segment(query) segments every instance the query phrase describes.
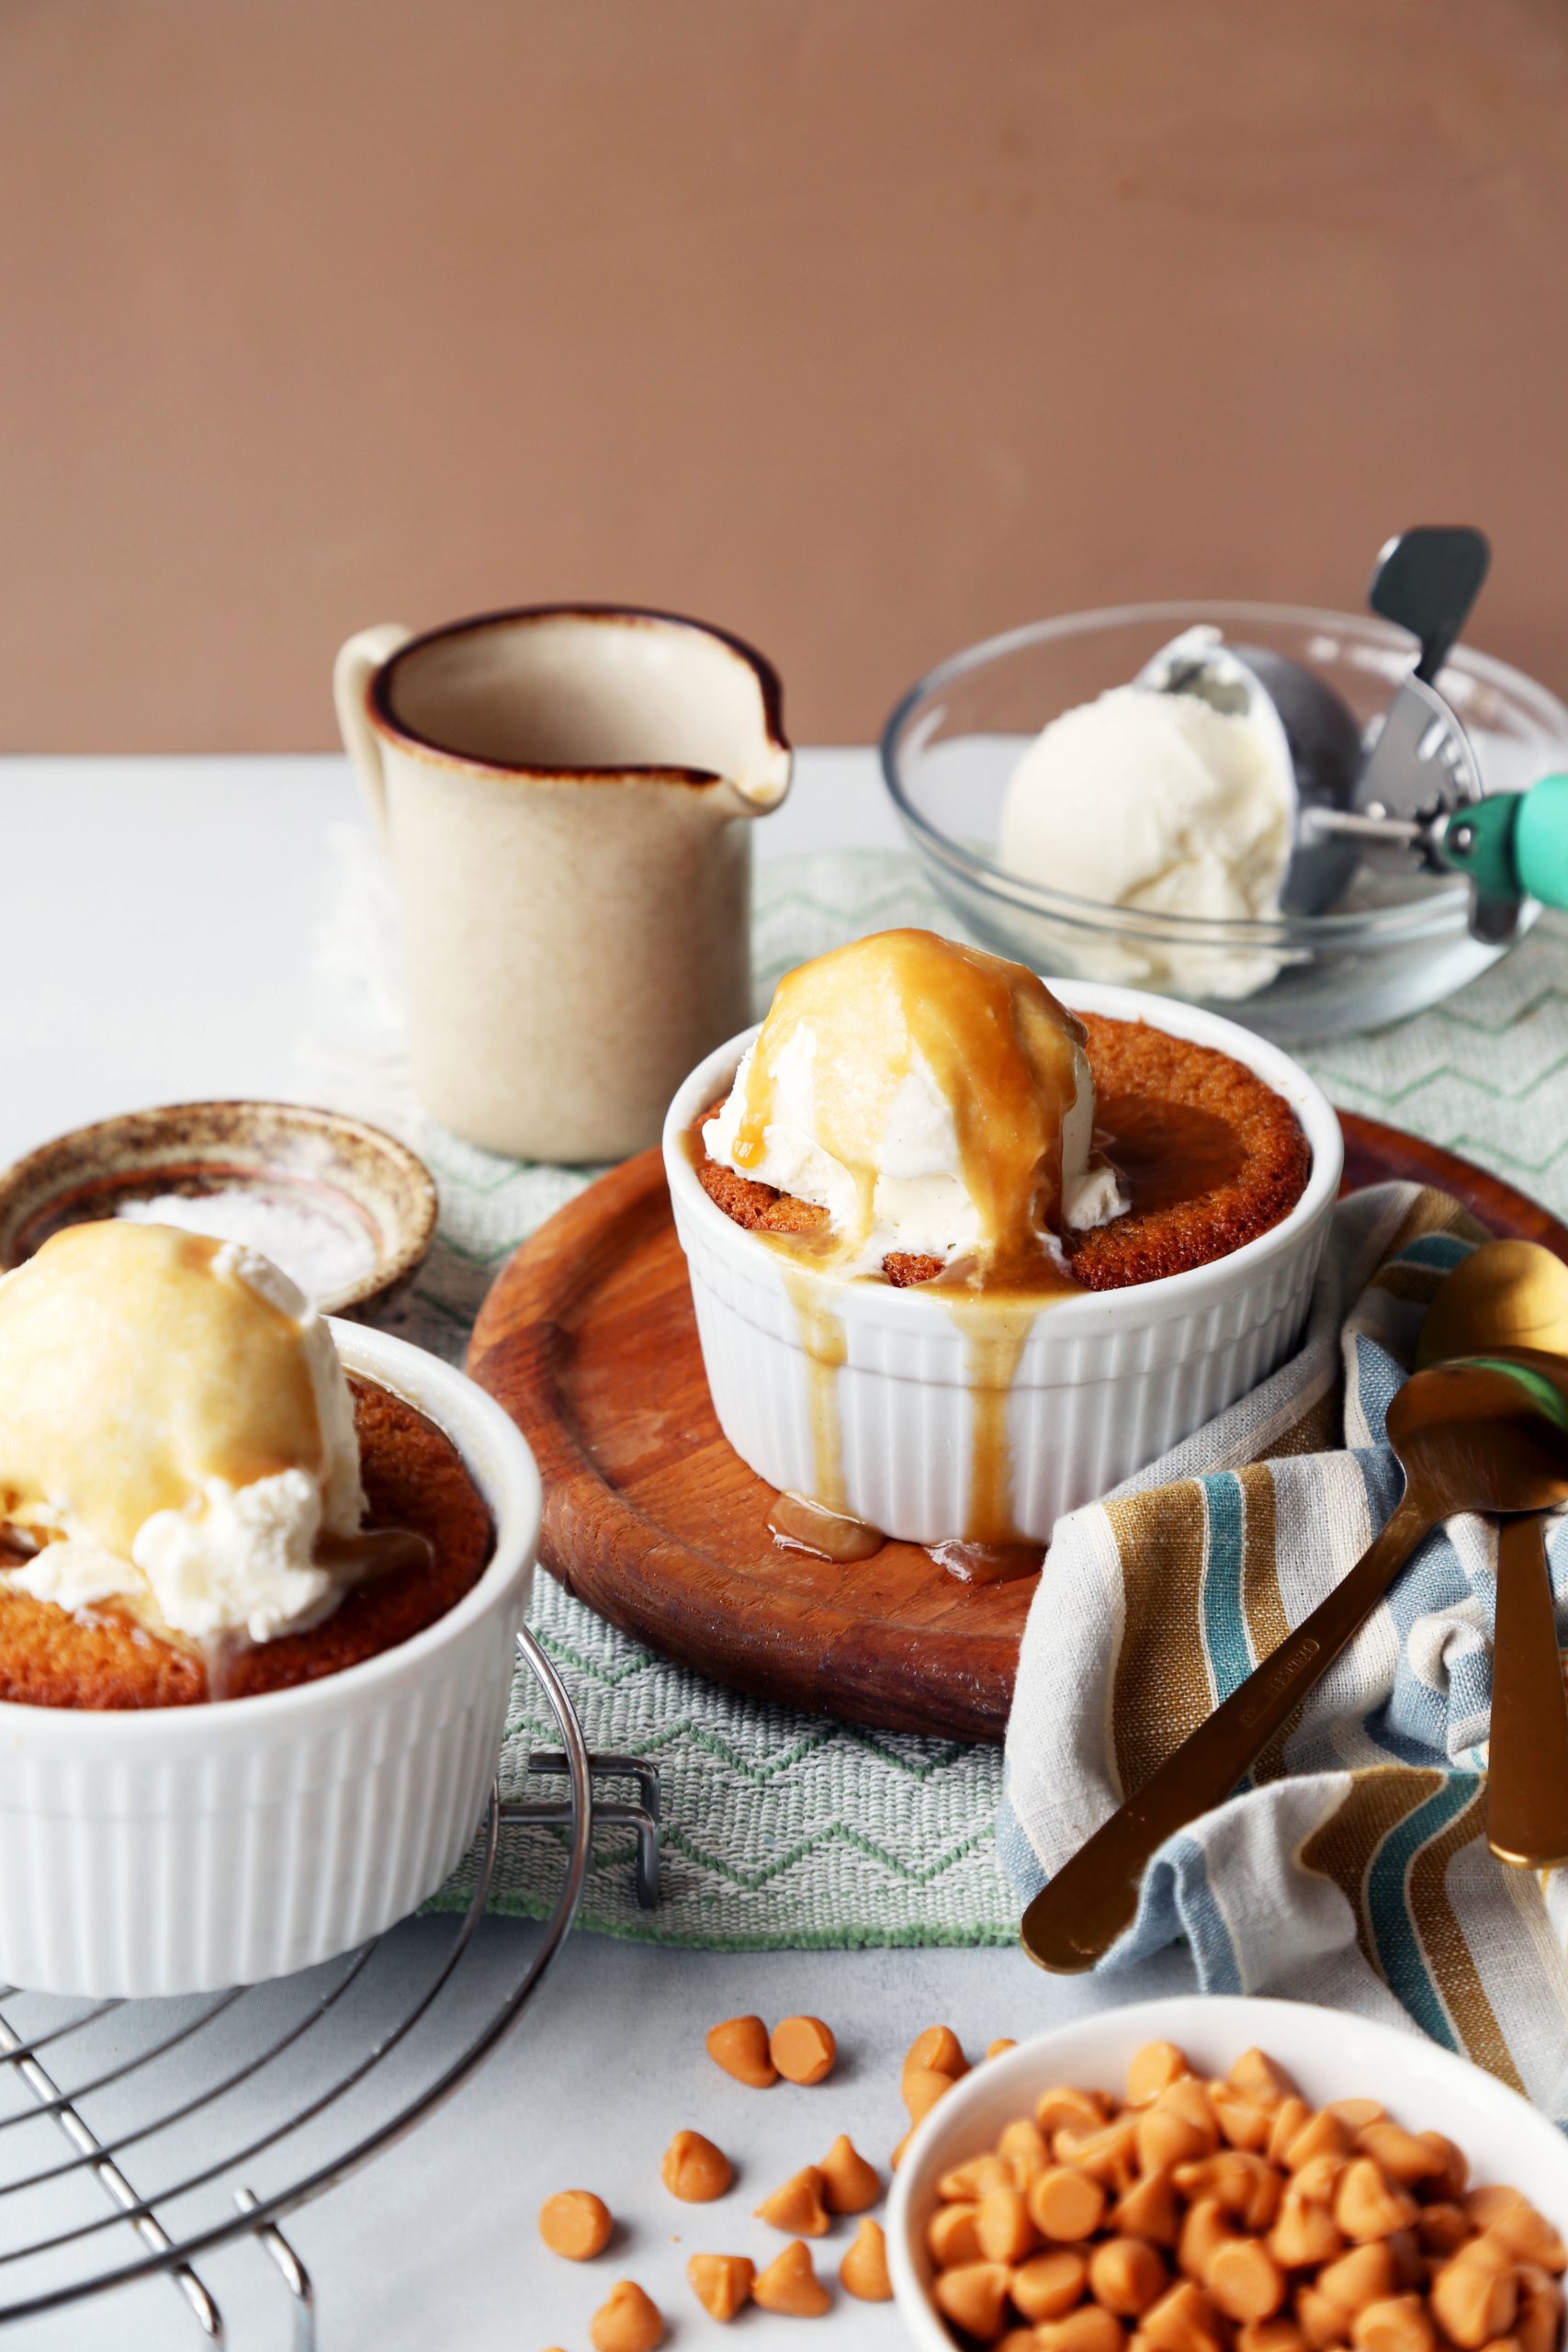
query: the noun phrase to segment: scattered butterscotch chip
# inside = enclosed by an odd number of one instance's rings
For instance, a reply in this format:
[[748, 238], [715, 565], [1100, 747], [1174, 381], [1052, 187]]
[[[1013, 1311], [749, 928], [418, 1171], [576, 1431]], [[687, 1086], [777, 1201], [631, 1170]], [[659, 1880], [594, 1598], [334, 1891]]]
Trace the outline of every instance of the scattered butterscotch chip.
[[810, 2253], [802, 2240], [792, 2241], [769, 2266], [753, 2279], [752, 2299], [761, 2308], [783, 2315], [812, 2317], [824, 2315], [830, 2307], [831, 2298], [817, 2275]]
[[985, 2055], [987, 2060], [994, 2059], [1017, 2047], [1016, 2040], [1010, 2038], [998, 2038], [991, 2041], [987, 2047]]
[[705, 2050], [712, 2060], [732, 2077], [751, 2087], [770, 2087], [778, 2080], [778, 2071], [770, 2055], [768, 2029], [758, 2015], [743, 2015], [724, 2021], [711, 2029], [705, 2038]]
[[845, 2252], [838, 2275], [847, 2293], [862, 2301], [886, 2301], [892, 2300], [892, 2289], [888, 2272], [885, 2234], [880, 2225], [868, 2215], [861, 2219], [856, 2236]]
[[755, 2215], [789, 2235], [820, 2236], [828, 2232], [829, 2213], [824, 2201], [824, 2177], [817, 2166], [807, 2165], [785, 2181], [755, 2209]]
[[809, 2017], [794, 2017], [784, 2019], [774, 2028], [769, 2041], [769, 2054], [779, 2075], [799, 2086], [816, 2086], [831, 2072], [837, 2054], [835, 2037], [823, 2020]]
[[581, 2189], [569, 2189], [549, 2197], [539, 2211], [538, 2224], [540, 2237], [548, 2250], [570, 2260], [590, 2260], [602, 2252], [612, 2235], [613, 2221], [607, 2207], [596, 2194]]
[[665, 2323], [658, 2307], [639, 2285], [630, 2280], [619, 2280], [612, 2290], [609, 2297], [593, 2316], [589, 2331], [594, 2352], [653, 2352], [665, 2339]]
[[935, 2071], [957, 2080], [969, 2071], [968, 2062], [956, 2035], [945, 2024], [926, 2028], [908, 2047], [902, 2063], [901, 2075], [906, 2075], [914, 2071]]
[[711, 2317], [724, 2324], [731, 2321], [750, 2298], [757, 2269], [750, 2257], [738, 2255], [697, 2255], [693, 2256], [687, 2264], [687, 2278], [694, 2294]]
[[881, 2193], [881, 2177], [874, 2166], [859, 2154], [849, 2138], [840, 2133], [817, 2168], [821, 2177], [823, 2198], [829, 2211], [835, 2215], [853, 2215], [863, 2212], [876, 2202]]
[[733, 2168], [725, 2154], [704, 2135], [691, 2129], [676, 2132], [662, 2160], [660, 2176], [670, 2193], [685, 2202], [707, 2202], [723, 2196], [733, 2183]]

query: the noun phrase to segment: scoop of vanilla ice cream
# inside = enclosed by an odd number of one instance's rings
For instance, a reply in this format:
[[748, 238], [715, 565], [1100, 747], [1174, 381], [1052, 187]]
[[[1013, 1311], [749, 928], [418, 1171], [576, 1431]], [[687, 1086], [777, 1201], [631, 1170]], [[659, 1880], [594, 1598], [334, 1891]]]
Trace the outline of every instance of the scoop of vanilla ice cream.
[[718, 1117], [704, 1130], [708, 1156], [745, 1175], [827, 1210], [839, 1272], [871, 1274], [892, 1253], [974, 1261], [982, 1272], [1032, 1246], [1038, 1251], [1064, 1229], [1102, 1224], [1128, 1205], [1114, 1170], [1093, 1157], [1094, 1088], [1078, 1023], [1024, 967], [928, 933], [903, 930], [852, 942], [785, 977]]
[[0, 1283], [0, 1518], [39, 1542], [37, 1554], [6, 1578], [13, 1586], [71, 1610], [116, 1598], [172, 1632], [200, 1641], [233, 1633], [259, 1642], [315, 1621], [333, 1608], [342, 1587], [312, 1556], [319, 1534], [353, 1535], [365, 1510], [351, 1394], [328, 1327], [292, 1282], [255, 1251], [175, 1228], [115, 1220], [64, 1228]]
[[[1053, 720], [1022, 756], [1010, 779], [999, 820], [998, 857], [1006, 867], [1051, 889], [1102, 904], [1212, 921], [1255, 920], [1276, 915], [1291, 853], [1294, 818], [1294, 783], [1288, 744], [1273, 709], [1218, 710], [1197, 695], [1134, 684], [1117, 687]], [[1239, 998], [1268, 983], [1279, 971], [1279, 957], [1265, 948], [1193, 945], [1145, 937], [1099, 942], [1075, 932], [1074, 958], [1098, 977], [1140, 979], [1196, 994]]]

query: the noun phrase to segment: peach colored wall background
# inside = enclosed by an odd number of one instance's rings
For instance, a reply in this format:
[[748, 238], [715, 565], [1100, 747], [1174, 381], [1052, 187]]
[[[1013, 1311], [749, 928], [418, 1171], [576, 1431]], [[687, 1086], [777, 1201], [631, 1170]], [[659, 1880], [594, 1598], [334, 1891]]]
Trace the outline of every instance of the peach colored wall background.
[[10, 749], [267, 749], [330, 742], [330, 656], [351, 627], [561, 596], [623, 598], [692, 609], [751, 635], [780, 664], [798, 740], [864, 738], [917, 671], [977, 635], [1054, 610], [1129, 595], [1224, 593], [1358, 603], [1378, 542], [1411, 519], [1481, 521], [1497, 555], [1473, 637], [1568, 687], [1568, 10], [1560, 0], [12, 0], [0, 13], [0, 743]]

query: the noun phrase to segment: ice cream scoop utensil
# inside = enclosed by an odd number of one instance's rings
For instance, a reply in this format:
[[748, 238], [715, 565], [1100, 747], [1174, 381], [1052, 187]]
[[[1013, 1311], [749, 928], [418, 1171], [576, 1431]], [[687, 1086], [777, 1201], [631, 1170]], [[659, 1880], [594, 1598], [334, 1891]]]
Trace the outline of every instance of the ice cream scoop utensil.
[[[1501, 1860], [1527, 1868], [1550, 1868], [1568, 1860], [1568, 1706], [1558, 1648], [1554, 1608], [1540, 1518], [1529, 1514], [1504, 1522], [1499, 1537], [1493, 1662], [1487, 1840]], [[1417, 1367], [1451, 1355], [1519, 1348], [1558, 1357], [1568, 1376], [1568, 1266], [1540, 1244], [1511, 1238], [1483, 1243], [1447, 1276], [1428, 1312], [1417, 1351]]]
[[1361, 736], [1356, 718], [1338, 693], [1305, 666], [1260, 646], [1224, 644], [1217, 629], [1192, 629], [1163, 649], [1139, 672], [1135, 684], [1161, 692], [1194, 695], [1227, 717], [1250, 718], [1271, 742], [1293, 786], [1295, 838], [1280, 897], [1280, 909], [1291, 915], [1325, 912], [1342, 896], [1361, 854], [1357, 841], [1337, 838], [1326, 828], [1308, 828], [1307, 812], [1339, 812], [1348, 808], [1362, 760]]
[[1393, 1514], [1360, 1560], [1318, 1606], [1077, 1852], [1028, 1907], [1021, 1928], [1024, 1949], [1040, 1966], [1061, 1973], [1084, 1972], [1105, 1953], [1135, 1917], [1142, 1875], [1159, 1846], [1180, 1827], [1221, 1804], [1348, 1645], [1424, 1536], [1459, 1510], [1517, 1512], [1549, 1509], [1568, 1498], [1568, 1382], [1555, 1358], [1522, 1352], [1435, 1365], [1413, 1374], [1388, 1408], [1388, 1439], [1405, 1474], [1404, 1491]]
[[1490, 545], [1484, 534], [1472, 526], [1417, 526], [1389, 539], [1380, 552], [1367, 594], [1371, 610], [1406, 629], [1417, 639], [1421, 650], [1413, 674], [1423, 683], [1435, 684], [1484, 582], [1490, 564]]

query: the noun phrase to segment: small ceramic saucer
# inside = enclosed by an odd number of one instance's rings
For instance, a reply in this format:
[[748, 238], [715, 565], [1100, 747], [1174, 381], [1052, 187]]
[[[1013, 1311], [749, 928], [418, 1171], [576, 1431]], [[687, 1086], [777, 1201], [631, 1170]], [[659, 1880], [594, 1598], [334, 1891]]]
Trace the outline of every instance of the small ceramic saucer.
[[326, 1312], [358, 1314], [383, 1304], [411, 1279], [429, 1250], [435, 1230], [438, 1201], [434, 1179], [416, 1155], [381, 1130], [344, 1114], [284, 1102], [222, 1101], [171, 1105], [115, 1116], [73, 1131], [35, 1149], [0, 1175], [0, 1272], [16, 1267], [62, 1226], [118, 1216], [178, 1224], [252, 1246], [276, 1260]]

